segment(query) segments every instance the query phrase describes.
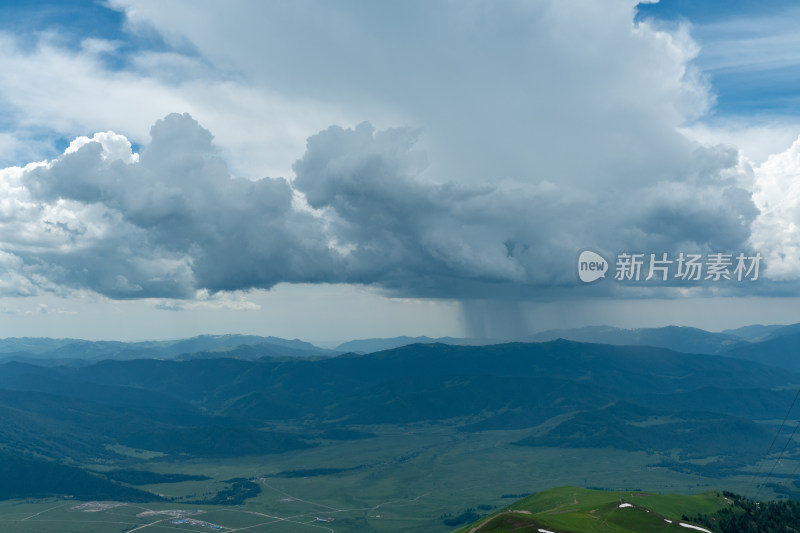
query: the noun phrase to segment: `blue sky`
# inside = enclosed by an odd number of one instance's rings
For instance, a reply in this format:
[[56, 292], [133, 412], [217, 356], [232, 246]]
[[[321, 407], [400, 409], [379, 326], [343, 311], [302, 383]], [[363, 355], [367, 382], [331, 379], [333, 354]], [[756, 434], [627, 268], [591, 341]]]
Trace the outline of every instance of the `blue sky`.
[[[796, 322], [800, 267], [800, 184], [798, 81], [800, 46], [795, 30], [800, 10], [791, 3], [665, 1], [654, 3], [538, 0], [524, 3], [365, 2], [171, 2], [111, 0], [104, 2], [0, 2], [0, 169], [0, 334], [100, 338], [171, 338], [203, 333], [244, 332], [330, 342], [359, 337], [407, 335], [483, 335], [512, 338], [543, 329], [605, 323], [629, 327], [680, 324], [719, 329], [757, 322]], [[613, 261], [617, 253], [762, 253], [762, 278], [750, 284], [620, 283], [612, 277], [582, 285], [576, 273], [577, 256], [588, 248]]]
[[640, 20], [651, 17], [663, 25], [689, 24], [693, 38], [701, 48], [695, 63], [708, 76], [716, 98], [713, 114], [719, 117], [734, 116], [759, 117], [763, 120], [796, 117], [800, 114], [800, 101], [796, 90], [800, 77], [797, 67], [799, 58], [796, 24], [800, 9], [795, 1], [756, 2], [748, 0], [726, 1], [709, 1], [669, 0], [653, 4], [640, 4], [638, 11]]

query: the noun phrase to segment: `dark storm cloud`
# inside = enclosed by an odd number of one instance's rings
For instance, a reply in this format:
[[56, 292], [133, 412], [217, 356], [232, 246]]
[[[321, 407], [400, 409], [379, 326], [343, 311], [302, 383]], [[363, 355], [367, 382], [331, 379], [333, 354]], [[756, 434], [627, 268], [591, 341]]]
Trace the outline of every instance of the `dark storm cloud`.
[[[398, 294], [450, 297], [535, 283], [537, 275], [529, 267], [538, 260], [533, 255], [542, 250], [550, 237], [543, 227], [544, 205], [554, 201], [546, 186], [541, 192], [520, 183], [517, 190], [505, 191], [499, 186], [463, 187], [448, 183], [434, 184], [423, 179], [424, 156], [413, 148], [419, 132], [407, 128], [376, 132], [365, 123], [352, 130], [333, 127], [309, 139], [306, 155], [293, 166], [297, 177], [293, 183], [306, 197], [311, 206], [322, 211], [329, 220], [330, 228], [339, 245], [345, 250], [346, 279], [351, 282], [375, 283]], [[551, 283], [554, 272], [546, 276]]]
[[339, 243], [349, 251], [346, 256], [347, 281], [377, 284], [398, 294], [471, 298], [480, 297], [530, 297], [575, 284], [574, 264], [578, 252], [585, 247], [599, 247], [613, 251], [657, 252], [746, 250], [750, 225], [757, 214], [749, 192], [737, 184], [747, 172], [739, 168], [736, 154], [721, 148], [696, 148], [680, 168], [661, 170], [662, 179], [625, 177], [625, 187], [601, 175], [578, 186], [560, 186], [544, 181], [536, 183], [501, 182], [489, 187], [459, 187], [452, 184], [432, 184], [422, 165], [423, 157], [413, 149], [418, 131], [404, 129], [376, 132], [366, 123], [350, 131], [335, 126], [309, 139], [306, 155], [295, 164], [295, 186], [305, 194], [311, 206], [324, 212]]
[[[576, 285], [575, 260], [580, 250], [655, 252], [744, 250], [756, 211], [749, 192], [737, 185], [745, 174], [736, 157], [722, 149], [698, 148], [670, 175], [661, 169], [661, 180], [625, 178], [625, 188], [602, 176], [576, 184], [558, 185], [546, 180], [498, 181], [489, 186], [459, 185], [429, 175], [425, 154], [416, 147], [421, 131], [403, 127], [378, 132], [366, 122], [351, 130], [334, 126], [309, 138], [305, 155], [295, 163], [293, 183], [281, 178], [233, 179], [214, 145], [212, 135], [188, 115], [172, 114], [152, 126], [151, 141], [136, 157], [123, 137], [108, 133], [76, 143], [56, 160], [21, 173], [17, 224], [29, 220], [6, 250], [32, 284], [52, 291], [62, 287], [90, 289], [113, 298], [190, 298], [202, 289], [210, 292], [269, 288], [280, 282], [370, 284], [396, 296], [511, 299], [547, 295]], [[591, 293], [614, 294], [612, 283]], [[4, 239], [9, 243], [11, 227], [4, 226]]]

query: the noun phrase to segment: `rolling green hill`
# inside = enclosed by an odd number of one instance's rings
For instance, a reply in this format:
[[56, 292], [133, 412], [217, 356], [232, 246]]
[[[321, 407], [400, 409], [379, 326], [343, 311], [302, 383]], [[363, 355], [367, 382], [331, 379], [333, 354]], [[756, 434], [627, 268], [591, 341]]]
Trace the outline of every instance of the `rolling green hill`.
[[583, 533], [599, 532], [610, 533], [677, 532], [698, 531], [680, 524], [695, 525], [681, 517], [686, 515], [710, 514], [730, 506], [729, 500], [714, 491], [691, 496], [679, 495], [663, 495], [640, 492], [597, 491], [575, 487], [561, 487], [526, 497], [489, 516], [458, 530], [458, 533], [480, 532], [485, 533], [524, 532]]
[[153, 501], [163, 500], [160, 496], [124, 485], [84, 469], [55, 462], [22, 455], [0, 452], [0, 499], [57, 496], [81, 499], [117, 499], [134, 502]]
[[800, 520], [800, 503], [792, 500], [762, 502], [750, 500], [729, 492], [710, 491], [694, 495], [656, 494], [639, 491], [601, 491], [565, 486], [530, 495], [500, 510], [459, 529], [456, 533], [504, 533], [508, 532], [565, 533], [640, 533], [647, 532], [698, 531], [708, 533], [779, 533], [795, 531]]

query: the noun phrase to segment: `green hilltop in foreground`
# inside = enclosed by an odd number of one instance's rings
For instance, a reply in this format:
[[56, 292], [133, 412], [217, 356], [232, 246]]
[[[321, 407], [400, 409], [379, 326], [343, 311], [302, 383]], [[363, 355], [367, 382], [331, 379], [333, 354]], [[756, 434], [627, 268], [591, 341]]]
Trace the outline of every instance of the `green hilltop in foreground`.
[[460, 529], [455, 533], [491, 533], [514, 532], [559, 533], [588, 533], [592, 532], [619, 533], [664, 532], [680, 531], [687, 533], [698, 531], [709, 533], [735, 533], [751, 531], [767, 532], [796, 531], [790, 527], [797, 525], [800, 504], [792, 501], [758, 503], [742, 499], [730, 493], [707, 492], [696, 495], [655, 494], [637, 491], [606, 491], [585, 489], [576, 487], [560, 487], [528, 496], [491, 515]]
[[722, 496], [713, 491], [693, 496], [677, 495], [660, 495], [643, 492], [590, 490], [576, 487], [561, 487], [528, 496], [489, 516], [459, 530], [458, 533], [478, 532], [483, 533], [518, 532], [586, 533], [591, 532], [622, 533], [661, 532], [682, 531], [686, 533], [699, 530], [680, 525], [696, 525], [680, 519], [685, 515], [710, 514], [731, 504]]

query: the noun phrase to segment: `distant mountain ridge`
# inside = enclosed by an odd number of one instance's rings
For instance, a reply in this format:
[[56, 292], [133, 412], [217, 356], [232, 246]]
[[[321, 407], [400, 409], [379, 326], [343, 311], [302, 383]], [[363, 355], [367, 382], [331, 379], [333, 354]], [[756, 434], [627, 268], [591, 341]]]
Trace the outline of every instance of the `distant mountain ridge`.
[[227, 334], [223, 335], [203, 335], [185, 339], [161, 341], [125, 342], [117, 341], [93, 341], [78, 339], [12, 338], [0, 339], [0, 362], [5, 361], [72, 362], [80, 360], [87, 361], [97, 361], [107, 359], [121, 360], [154, 358], [161, 359], [170, 359], [178, 357], [188, 358], [195, 354], [199, 357], [211, 357], [216, 351], [217, 357], [239, 357], [253, 359], [261, 357], [276, 357], [283, 356], [296, 357], [325, 356], [336, 355], [337, 351], [324, 349], [299, 339], [289, 340], [271, 336], [265, 337], [248, 335]]
[[473, 346], [480, 346], [505, 343], [509, 341], [497, 339], [465, 338], [445, 337], [433, 338], [425, 336], [412, 337], [406, 336], [400, 336], [392, 338], [373, 338], [348, 341], [336, 347], [336, 350], [341, 352], [370, 353], [398, 348], [413, 344], [431, 344], [436, 343], [452, 345]]
[[774, 331], [763, 340], [751, 343], [743, 343], [735, 346], [723, 353], [723, 355], [736, 358], [760, 362], [794, 371], [800, 370], [800, 330], [793, 326]]
[[733, 329], [727, 329], [722, 331], [721, 333], [737, 336], [749, 340], [757, 340], [766, 336], [777, 330], [788, 327], [784, 325], [749, 325]]
[[641, 328], [627, 329], [609, 326], [590, 326], [578, 328], [547, 330], [516, 339], [491, 339], [446, 337], [434, 338], [425, 336], [415, 337], [404, 336], [389, 338], [376, 338], [353, 340], [339, 345], [336, 349], [343, 352], [369, 353], [397, 348], [412, 344], [441, 343], [451, 345], [467, 345], [478, 346], [516, 342], [546, 342], [561, 338], [572, 341], [623, 346], [628, 345], [660, 347], [687, 353], [720, 354], [746, 344], [777, 338], [794, 333], [800, 333], [800, 324], [786, 325], [752, 325], [720, 332], [711, 332], [698, 328], [682, 326], [670, 326], [654, 328]]
[[[368, 354], [419, 344], [441, 344], [453, 346], [488, 346], [510, 342], [498, 339], [410, 336], [353, 340], [341, 344], [335, 349], [324, 349], [298, 339], [291, 340], [270, 336], [228, 334], [224, 335], [203, 335], [185, 339], [162, 341], [123, 342], [119, 341], [91, 341], [79, 339], [17, 338], [0, 339], [0, 363], [10, 361], [30, 362], [42, 365], [84, 365], [90, 362], [105, 360], [158, 359], [194, 359], [231, 358], [253, 360], [265, 357], [329, 357], [344, 353]], [[800, 330], [800, 324], [784, 325], [753, 325], [721, 332], [710, 332], [698, 328], [677, 326], [628, 329], [605, 326], [590, 326], [581, 328], [548, 330], [524, 337], [514, 342], [538, 343], [561, 339], [585, 343], [607, 344], [617, 346], [649, 346], [673, 350], [684, 353], [720, 355], [760, 362], [796, 371], [800, 369]]]
[[624, 329], [606, 326], [591, 326], [582, 328], [563, 330], [552, 330], [541, 332], [519, 340], [527, 342], [543, 342], [562, 338], [579, 342], [588, 342], [617, 345], [642, 345], [666, 348], [686, 353], [694, 353], [715, 354], [743, 341], [742, 337], [721, 333], [714, 333], [692, 327], [670, 326], [655, 328]]

